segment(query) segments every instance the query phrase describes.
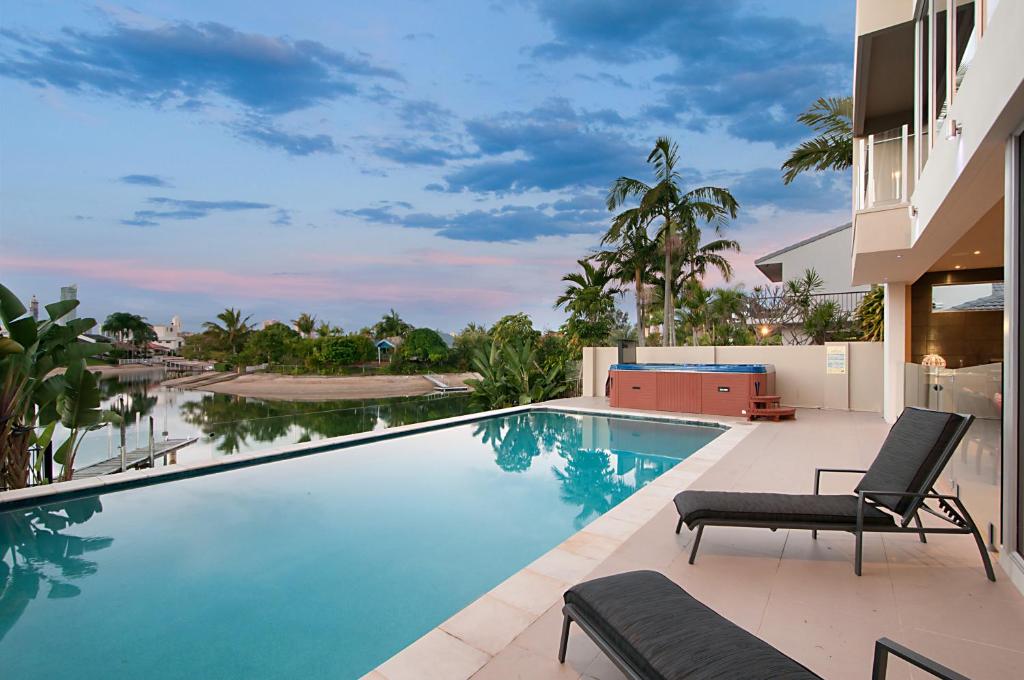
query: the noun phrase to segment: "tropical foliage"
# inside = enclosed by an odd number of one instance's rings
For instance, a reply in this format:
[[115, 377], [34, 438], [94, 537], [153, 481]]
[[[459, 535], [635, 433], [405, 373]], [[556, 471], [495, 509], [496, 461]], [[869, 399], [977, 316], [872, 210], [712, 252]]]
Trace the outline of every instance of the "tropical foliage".
[[434, 330], [427, 328], [419, 328], [408, 332], [404, 340], [397, 350], [397, 358], [401, 361], [407, 361], [422, 364], [440, 364], [446, 361], [448, 354], [448, 348], [441, 336]]
[[248, 335], [253, 329], [250, 323], [251, 315], [243, 317], [241, 311], [233, 308], [228, 308], [216, 316], [219, 322], [209, 321], [204, 323], [203, 327], [210, 333], [213, 338], [223, 344], [233, 354], [238, 354], [242, 349]]
[[404, 321], [394, 309], [390, 309], [388, 314], [384, 315], [372, 328], [373, 337], [377, 340], [392, 337], [402, 337], [409, 331], [413, 329], [412, 325]]
[[546, 366], [542, 365], [537, 351], [530, 340], [519, 344], [493, 342], [487, 351], [478, 351], [473, 360], [473, 368], [480, 375], [480, 379], [472, 379], [465, 381], [473, 388], [472, 401], [492, 409], [529, 404], [557, 397], [567, 391], [568, 385], [565, 379], [565, 362], [559, 362]]
[[884, 341], [884, 302], [885, 290], [880, 286], [873, 286], [862, 300], [855, 314], [857, 322], [861, 331], [861, 339], [869, 341]]
[[845, 170], [852, 166], [853, 158], [852, 113], [853, 106], [852, 97], [838, 97], [820, 98], [796, 119], [817, 133], [814, 137], [799, 144], [782, 166], [784, 184], [791, 184], [801, 172], [809, 171]]
[[569, 313], [569, 317], [563, 328], [572, 346], [578, 350], [586, 346], [592, 346], [603, 343], [609, 336], [616, 322], [614, 295], [621, 291], [614, 286], [615, 279], [610, 270], [599, 258], [583, 259], [578, 261], [581, 271], [568, 273], [561, 280], [569, 284], [555, 302], [555, 308], [563, 308]]
[[46, 306], [48, 320], [38, 321], [28, 314], [24, 304], [8, 289], [0, 284], [0, 319], [4, 333], [0, 340], [0, 488], [22, 488], [28, 484], [31, 472], [38, 481], [42, 476], [39, 469], [30, 470], [31, 448], [45, 449], [51, 442], [58, 422], [68, 430], [65, 441], [55, 446], [54, 461], [61, 466], [60, 480], [72, 479], [75, 456], [83, 435], [89, 430], [117, 420], [116, 414], [100, 410], [101, 396], [96, 376], [87, 369], [86, 359], [110, 350], [110, 344], [80, 342], [79, 336], [96, 326], [96, 320], [89, 318], [73, 319], [64, 324], [56, 322], [78, 306], [78, 300], [56, 302]]
[[303, 311], [296, 320], [295, 318], [292, 322], [294, 329], [305, 338], [309, 338], [313, 337], [314, 331], [317, 327], [317, 320], [315, 316]]

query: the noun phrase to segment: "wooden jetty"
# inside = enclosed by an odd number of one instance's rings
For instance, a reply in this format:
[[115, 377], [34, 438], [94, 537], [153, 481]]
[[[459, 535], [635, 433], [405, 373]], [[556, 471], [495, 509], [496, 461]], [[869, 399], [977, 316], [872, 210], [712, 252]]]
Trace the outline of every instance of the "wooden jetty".
[[457, 386], [452, 386], [447, 383], [439, 376], [435, 374], [426, 374], [423, 377], [433, 384], [435, 392], [443, 394], [468, 392], [469, 388], [463, 385]]
[[180, 439], [168, 439], [161, 441], [154, 441], [152, 451], [149, 445], [125, 452], [123, 464], [120, 454], [81, 469], [75, 470], [73, 479], [95, 477], [148, 466], [164, 459], [167, 455], [175, 452], [197, 441], [198, 437]]

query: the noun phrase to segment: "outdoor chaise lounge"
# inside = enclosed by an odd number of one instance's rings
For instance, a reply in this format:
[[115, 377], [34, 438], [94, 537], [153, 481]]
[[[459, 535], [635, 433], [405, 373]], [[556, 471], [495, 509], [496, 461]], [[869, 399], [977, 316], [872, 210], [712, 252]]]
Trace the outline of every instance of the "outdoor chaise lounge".
[[[634, 571], [587, 581], [570, 588], [564, 595], [563, 622], [558, 659], [564, 663], [567, 649], [570, 625], [574, 621], [630, 680], [690, 680], [740, 678], [747, 680], [791, 680], [820, 679], [818, 675], [762, 640], [721, 616], [694, 598], [662, 574], [651, 571]], [[944, 680], [967, 680], [963, 676], [883, 637], [876, 642], [872, 680], [882, 680], [885, 676], [888, 654], [893, 654]]]
[[[683, 524], [696, 532], [689, 560], [693, 565], [704, 527], [711, 526], [757, 527], [811, 530], [815, 539], [819, 530], [846, 531], [856, 535], [854, 572], [860, 576], [862, 569], [863, 533], [868, 532], [916, 533], [924, 543], [928, 533], [971, 534], [977, 543], [988, 579], [995, 581], [995, 575], [980, 532], [958, 496], [937, 494], [933, 486], [973, 421], [973, 416], [907, 407], [890, 431], [875, 460], [868, 470], [821, 468], [815, 470], [814, 493], [809, 495], [685, 490], [673, 499], [680, 516], [675, 531], [679, 533]], [[853, 494], [841, 495], [819, 495], [820, 474], [824, 472], [839, 473], [864, 473]], [[921, 510], [944, 520], [944, 525], [927, 527], [920, 520]], [[908, 526], [912, 520], [917, 528]]]

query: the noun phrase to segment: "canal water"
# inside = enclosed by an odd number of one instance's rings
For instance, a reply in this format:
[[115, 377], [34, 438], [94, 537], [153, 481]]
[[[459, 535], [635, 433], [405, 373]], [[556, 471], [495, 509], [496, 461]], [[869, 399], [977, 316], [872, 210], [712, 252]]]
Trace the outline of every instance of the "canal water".
[[[121, 413], [126, 424], [126, 443], [129, 450], [148, 443], [149, 417], [153, 418], [155, 439], [199, 437], [197, 442], [177, 452], [177, 463], [205, 460], [246, 452], [460, 415], [480, 410], [471, 404], [468, 395], [433, 396], [400, 398], [309, 402], [266, 400], [160, 386], [166, 375], [162, 369], [154, 369], [105, 378], [101, 382], [104, 407]], [[78, 453], [75, 468], [79, 469], [117, 454], [120, 436], [118, 429], [105, 428], [86, 434]], [[63, 441], [63, 433], [57, 433], [55, 441]]]

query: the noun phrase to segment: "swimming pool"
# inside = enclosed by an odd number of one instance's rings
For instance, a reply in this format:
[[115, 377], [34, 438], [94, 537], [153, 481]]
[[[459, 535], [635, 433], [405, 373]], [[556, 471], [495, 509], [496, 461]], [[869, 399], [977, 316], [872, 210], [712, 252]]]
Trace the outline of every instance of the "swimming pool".
[[0, 513], [0, 650], [5, 676], [24, 678], [345, 678], [361, 676], [719, 435], [723, 429], [535, 409], [223, 472]]

